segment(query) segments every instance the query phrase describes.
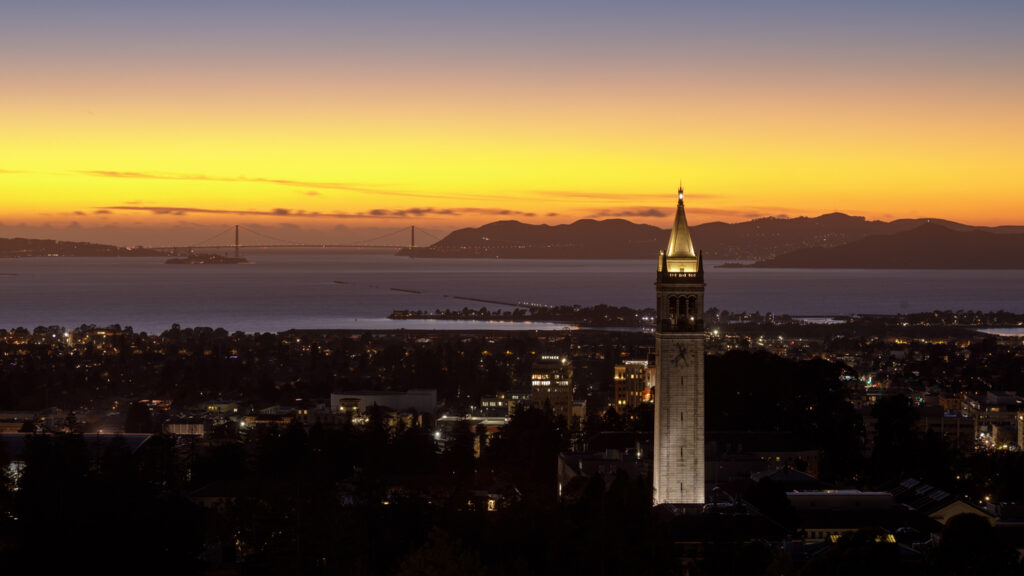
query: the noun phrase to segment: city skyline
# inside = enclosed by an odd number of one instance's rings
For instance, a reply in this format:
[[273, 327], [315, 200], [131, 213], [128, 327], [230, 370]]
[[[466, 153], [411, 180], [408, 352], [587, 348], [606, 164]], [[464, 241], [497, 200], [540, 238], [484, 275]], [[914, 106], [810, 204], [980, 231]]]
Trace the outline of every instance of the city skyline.
[[144, 5], [53, 1], [9, 8], [0, 27], [5, 137], [0, 144], [0, 182], [6, 193], [0, 232], [75, 226], [79, 240], [108, 239], [118, 229], [128, 243], [141, 231], [180, 227], [216, 227], [238, 222], [332, 234], [334, 230], [398, 228], [411, 223], [441, 231], [507, 218], [554, 225], [584, 218], [624, 218], [668, 228], [673, 217], [662, 201], [680, 177], [693, 200], [692, 224], [770, 216], [812, 216], [837, 210], [874, 219], [934, 217], [978, 225], [1020, 224], [1024, 114], [1016, 96], [1024, 85], [1019, 29], [1024, 10], [1018, 3], [993, 1], [971, 6], [871, 2], [850, 6], [732, 3], [712, 8], [658, 2], [495, 6], [451, 2], [352, 7], [319, 2]]

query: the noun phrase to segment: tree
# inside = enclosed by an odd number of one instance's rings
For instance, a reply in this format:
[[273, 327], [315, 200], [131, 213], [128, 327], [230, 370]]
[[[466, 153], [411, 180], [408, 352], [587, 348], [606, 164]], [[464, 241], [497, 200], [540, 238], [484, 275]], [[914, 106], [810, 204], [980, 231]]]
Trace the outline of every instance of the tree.
[[601, 419], [602, 431], [617, 432], [622, 431], [624, 427], [621, 416], [613, 406], [609, 406], [602, 415]]
[[491, 465], [506, 478], [513, 482], [526, 496], [535, 498], [542, 501], [556, 498], [556, 488], [557, 456], [563, 440], [559, 429], [550, 414], [541, 409], [529, 407], [517, 411], [496, 437], [492, 439], [489, 452]]
[[474, 435], [467, 420], [457, 420], [453, 426], [445, 446], [444, 457], [446, 466], [455, 476], [457, 483], [464, 486], [472, 483], [475, 464]]
[[797, 514], [787, 496], [785, 491], [768, 476], [752, 483], [742, 496], [762, 513], [790, 531], [795, 530], [799, 522]]
[[918, 473], [916, 462], [921, 443], [916, 428], [918, 413], [908, 397], [901, 395], [880, 398], [872, 410], [872, 415], [876, 420], [876, 433], [871, 458], [872, 470], [876, 479], [881, 482], [897, 479]]
[[461, 541], [453, 537], [441, 528], [434, 527], [429, 533], [426, 542], [406, 558], [398, 574], [402, 576], [460, 576], [472, 574], [480, 574], [484, 573], [484, 568], [475, 554], [465, 549]]
[[66, 417], [64, 423], [64, 428], [67, 433], [74, 434], [79, 434], [82, 432], [81, 425], [78, 421], [75, 414], [72, 410]]
[[152, 433], [154, 426], [150, 411], [147, 405], [137, 401], [133, 401], [129, 406], [127, 413], [124, 427], [126, 433]]
[[885, 535], [881, 530], [865, 529], [843, 536], [826, 551], [809, 561], [800, 574], [811, 576], [852, 576], [866, 574], [877, 576], [901, 576], [918, 573], [910, 566], [901, 562], [899, 545], [886, 541]]
[[1016, 550], [1011, 546], [999, 540], [987, 519], [976, 514], [964, 513], [953, 517], [949, 520], [943, 530], [940, 544], [933, 556], [932, 573], [954, 575], [985, 575], [997, 576], [1020, 573]]

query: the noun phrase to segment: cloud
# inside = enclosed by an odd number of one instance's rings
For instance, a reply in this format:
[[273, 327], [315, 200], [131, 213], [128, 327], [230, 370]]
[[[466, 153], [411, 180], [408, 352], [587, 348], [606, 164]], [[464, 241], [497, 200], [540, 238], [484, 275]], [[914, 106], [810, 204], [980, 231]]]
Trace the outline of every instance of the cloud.
[[377, 193], [386, 191], [353, 183], [341, 182], [322, 182], [272, 178], [239, 176], [235, 177], [224, 177], [199, 174], [187, 174], [123, 171], [97, 170], [85, 170], [77, 172], [84, 175], [99, 177], [123, 179], [139, 179], [189, 181], [260, 183], [314, 188]]
[[658, 208], [650, 207], [637, 207], [639, 208], [623, 209], [616, 210], [610, 209], [601, 210], [593, 214], [592, 217], [597, 218], [625, 218], [629, 217], [646, 218], [659, 218], [667, 216], [668, 212]]
[[[667, 201], [674, 201], [676, 196], [676, 189], [672, 188], [666, 192], [650, 193], [595, 192], [591, 191], [565, 190], [549, 190], [537, 189], [524, 191], [525, 194], [531, 194], [546, 197], [552, 197], [588, 200], [595, 200], [605, 202], [652, 201], [661, 203]], [[722, 197], [722, 195], [697, 192], [686, 192], [686, 198], [698, 198], [705, 199]]]
[[131, 203], [120, 205], [96, 207], [96, 212], [109, 213], [113, 211], [130, 212], [148, 212], [152, 214], [182, 216], [189, 214], [214, 214], [244, 216], [282, 217], [295, 218], [356, 219], [421, 217], [442, 216], [459, 216], [467, 214], [478, 214], [498, 216], [516, 216], [533, 217], [535, 213], [504, 209], [495, 209], [471, 207], [461, 208], [448, 208], [416, 207], [405, 209], [373, 209], [361, 212], [334, 212], [328, 213], [316, 211], [294, 210], [283, 208], [276, 208], [268, 210], [251, 210], [217, 209], [194, 207], [143, 205]]
[[461, 208], [463, 209], [458, 209], [460, 213], [464, 214], [468, 213], [489, 215], [512, 216], [517, 216], [532, 217], [536, 215], [535, 213], [509, 209], [495, 209], [473, 208]]
[[[190, 174], [149, 172], [100, 170], [79, 170], [74, 173], [95, 177], [118, 179], [142, 179], [155, 180], [266, 184], [323, 190], [334, 190], [379, 195], [424, 198], [444, 198], [455, 199], [480, 198], [480, 195], [452, 195], [430, 194], [406, 190], [390, 189], [349, 182], [315, 181], [274, 178], [241, 176], [233, 177], [213, 176], [202, 174]], [[306, 191], [306, 195], [320, 195], [316, 190]]]
[[754, 219], [772, 216], [778, 213], [778, 208], [766, 209], [749, 208], [747, 209], [735, 209], [723, 208], [725, 209], [691, 207], [687, 206], [686, 210], [687, 214], [699, 215], [709, 217], [722, 217], [734, 219]]
[[97, 210], [94, 210], [93, 214], [99, 215], [108, 214], [112, 214], [111, 210], [105, 209], [101, 209]]

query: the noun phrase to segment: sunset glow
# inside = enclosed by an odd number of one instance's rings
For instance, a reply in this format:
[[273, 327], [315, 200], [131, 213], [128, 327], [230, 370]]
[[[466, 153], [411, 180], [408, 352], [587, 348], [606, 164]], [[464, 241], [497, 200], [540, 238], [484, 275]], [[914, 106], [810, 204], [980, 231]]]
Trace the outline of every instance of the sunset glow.
[[[4, 198], [0, 235], [43, 225], [138, 228], [245, 223], [318, 229], [418, 226], [442, 230], [509, 218], [552, 225], [582, 218], [620, 217], [669, 227], [674, 187], [683, 178], [692, 224], [775, 215], [813, 215], [837, 211], [874, 218], [935, 217], [982, 225], [1024, 224], [1024, 110], [1023, 7], [1019, 2], [987, 2], [957, 7], [911, 2], [898, 9], [882, 3], [808, 10], [789, 3], [705, 9], [658, 2], [485, 5], [470, 3], [388, 3], [388, 7], [341, 8], [326, 2], [304, 2], [302, 9], [273, 2], [143, 4], [102, 1], [89, 3], [43, 2], [11, 9], [0, 23], [0, 186]], [[137, 230], [125, 242], [148, 242]]]

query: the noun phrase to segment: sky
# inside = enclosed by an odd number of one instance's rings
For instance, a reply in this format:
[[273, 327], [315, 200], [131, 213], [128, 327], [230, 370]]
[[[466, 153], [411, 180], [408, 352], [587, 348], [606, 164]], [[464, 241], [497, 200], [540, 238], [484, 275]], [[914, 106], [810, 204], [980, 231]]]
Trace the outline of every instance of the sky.
[[0, 234], [143, 244], [196, 241], [236, 223], [287, 239], [339, 241], [413, 226], [433, 234], [501, 219], [557, 224], [584, 218], [620, 218], [669, 227], [680, 180], [686, 189], [689, 222], [740, 221], [766, 216], [811, 216], [837, 211], [873, 218], [937, 217], [978, 225], [1024, 224], [1024, 3], [1019, 0], [861, 2], [511, 1], [391, 0], [384, 2], [300, 1], [0, 0]]

